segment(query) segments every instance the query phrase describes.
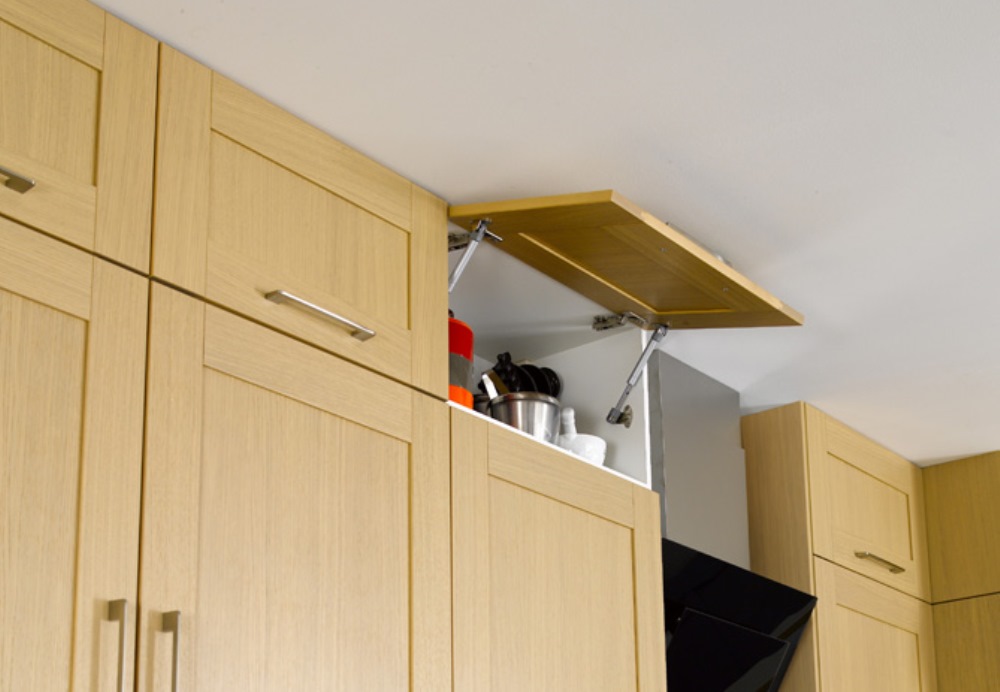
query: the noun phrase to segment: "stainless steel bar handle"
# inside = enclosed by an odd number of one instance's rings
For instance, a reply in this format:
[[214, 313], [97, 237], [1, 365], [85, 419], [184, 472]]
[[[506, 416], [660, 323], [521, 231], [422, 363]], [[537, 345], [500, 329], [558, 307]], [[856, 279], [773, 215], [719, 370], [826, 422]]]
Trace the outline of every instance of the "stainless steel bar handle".
[[376, 336], [376, 332], [342, 316], [296, 296], [284, 290], [276, 290], [265, 294], [265, 298], [270, 301], [279, 304], [288, 302], [331, 320], [349, 329], [352, 336], [360, 341], [365, 341]]
[[178, 692], [179, 688], [179, 669], [180, 653], [179, 649], [181, 632], [180, 627], [180, 623], [181, 611], [170, 611], [162, 614], [162, 622], [161, 631], [173, 634], [172, 664], [171, 673], [171, 692]]
[[125, 672], [125, 658], [127, 638], [128, 602], [126, 599], [119, 599], [108, 602], [108, 619], [119, 623], [118, 663], [117, 666], [117, 686], [116, 688], [118, 692], [125, 692], [126, 688]]
[[33, 179], [23, 176], [9, 169], [0, 166], [0, 175], [6, 178], [4, 185], [8, 188], [22, 194], [26, 193], [37, 185]]
[[902, 567], [868, 551], [856, 551], [855, 556], [860, 559], [867, 559], [877, 563], [887, 568], [891, 573], [896, 574], [904, 572], [905, 568]]

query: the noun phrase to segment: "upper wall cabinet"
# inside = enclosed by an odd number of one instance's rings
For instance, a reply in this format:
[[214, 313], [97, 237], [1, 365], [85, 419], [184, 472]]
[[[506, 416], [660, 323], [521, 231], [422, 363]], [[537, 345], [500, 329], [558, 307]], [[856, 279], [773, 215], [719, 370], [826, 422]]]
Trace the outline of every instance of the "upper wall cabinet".
[[0, 147], [0, 214], [144, 272], [148, 271], [155, 117], [157, 42], [83, 0], [0, 0]]
[[154, 276], [339, 355], [442, 398], [447, 396], [446, 208], [443, 202], [401, 177], [241, 87], [166, 46], [161, 53], [153, 266]]
[[490, 230], [505, 239], [498, 247], [613, 312], [631, 312], [652, 323], [661, 323], [677, 329], [800, 325], [802, 316], [682, 233], [659, 220], [612, 190], [596, 192], [455, 206], [449, 212], [452, 221], [468, 229], [480, 219], [490, 219]]

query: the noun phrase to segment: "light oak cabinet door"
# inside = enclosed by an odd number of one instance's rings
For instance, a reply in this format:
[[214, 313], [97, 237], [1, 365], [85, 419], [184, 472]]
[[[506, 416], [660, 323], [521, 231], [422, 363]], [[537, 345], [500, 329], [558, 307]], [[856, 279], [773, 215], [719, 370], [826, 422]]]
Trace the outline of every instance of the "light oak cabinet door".
[[[121, 675], [126, 686], [131, 688], [138, 559], [139, 496], [142, 468], [142, 420], [148, 280], [5, 219], [0, 219], [0, 537], [0, 689], [15, 691], [114, 690]], [[110, 603], [125, 599], [129, 606], [116, 613]]]
[[612, 692], [619, 690], [665, 690], [665, 655], [658, 503], [655, 494], [467, 413], [452, 410], [454, 617], [455, 689], [464, 691], [515, 690], [521, 692], [562, 690]]
[[[246, 90], [166, 46], [161, 51], [153, 275], [161, 279], [446, 400], [447, 396], [447, 243], [445, 204], [401, 177]], [[296, 297], [278, 305], [266, 297], [280, 290]]]
[[442, 690], [450, 688], [450, 625], [448, 420], [446, 405], [330, 355], [166, 287], [154, 285], [151, 307], [147, 438], [143, 514], [139, 688], [146, 691], [171, 689], [175, 667], [180, 690], [268, 690]]
[[937, 689], [931, 606], [921, 601], [817, 557], [816, 568], [817, 622], [821, 685], [822, 692], [932, 692]]
[[805, 410], [812, 512], [814, 552], [853, 570], [922, 599], [930, 600], [930, 593], [924, 515], [923, 485], [919, 468], [823, 413], [807, 406]]
[[0, 0], [0, 147], [0, 214], [145, 272], [149, 267], [157, 59], [157, 42], [84, 0]]

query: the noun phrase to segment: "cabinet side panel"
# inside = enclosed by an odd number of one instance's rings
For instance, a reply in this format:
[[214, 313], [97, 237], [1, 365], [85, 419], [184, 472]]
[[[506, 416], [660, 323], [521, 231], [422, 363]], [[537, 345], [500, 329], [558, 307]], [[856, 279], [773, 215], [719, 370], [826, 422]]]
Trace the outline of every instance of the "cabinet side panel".
[[1000, 451], [922, 469], [925, 493], [928, 549], [934, 602], [939, 602], [1000, 592], [1000, 502]]
[[475, 692], [490, 689], [490, 594], [488, 451], [487, 423], [452, 409], [451, 414], [452, 448], [452, 544], [453, 566], [453, 639], [454, 690]]
[[452, 624], [451, 611], [450, 484], [449, 413], [445, 404], [419, 394], [413, 393], [414, 431], [410, 471], [411, 513], [411, 572], [412, 586], [411, 641], [412, 691], [417, 692], [452, 689], [451, 636]]
[[633, 541], [634, 574], [635, 584], [636, 640], [638, 687], [641, 692], [666, 690], [666, 651], [663, 603], [663, 587], [660, 526], [659, 517], [659, 498], [655, 493], [637, 487], [633, 490], [635, 511]]
[[742, 437], [746, 460], [751, 566], [755, 572], [812, 594], [814, 587], [810, 563], [812, 550], [806, 454], [805, 411], [801, 403], [743, 417], [742, 422]]
[[443, 201], [414, 186], [410, 243], [410, 320], [412, 352], [412, 385], [442, 399], [448, 398], [448, 340], [446, 314], [448, 309], [447, 278], [447, 209]]
[[934, 630], [939, 686], [940, 692], [988, 692], [1000, 689], [1000, 593], [990, 596], [968, 599], [934, 606]]

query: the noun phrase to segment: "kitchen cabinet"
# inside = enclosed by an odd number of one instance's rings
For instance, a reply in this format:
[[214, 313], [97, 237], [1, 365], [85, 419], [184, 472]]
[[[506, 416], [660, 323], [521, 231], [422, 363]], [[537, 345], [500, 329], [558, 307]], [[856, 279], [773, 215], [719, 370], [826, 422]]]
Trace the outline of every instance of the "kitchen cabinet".
[[154, 285], [151, 305], [148, 410], [143, 507], [139, 690], [167, 690], [175, 672], [183, 690], [352, 690], [445, 689], [450, 685], [449, 462], [447, 406], [397, 383], [167, 287]]
[[[820, 611], [809, 627], [790, 668], [786, 687], [791, 690], [827, 690], [832, 682], [825, 656], [832, 651], [829, 637], [838, 630], [825, 630], [820, 584], [836, 584], [840, 580], [820, 576], [818, 568], [833, 562], [872, 582], [864, 585], [867, 592], [888, 597], [899, 591], [921, 601], [929, 600], [922, 486], [918, 468], [809, 405], [796, 403], [743, 417], [741, 424], [746, 468], [751, 567], [755, 572], [820, 597]], [[837, 656], [866, 660], [864, 650], [889, 636], [858, 624], [857, 633], [871, 632], [872, 643], [863, 638], [833, 640], [852, 650], [839, 652]], [[854, 687], [834, 686], [832, 692]], [[877, 588], [880, 583], [892, 589]]]
[[938, 604], [933, 607], [939, 688], [941, 692], [993, 692], [1000, 689], [1000, 658], [997, 654], [1000, 649], [1000, 594], [996, 594]]
[[[748, 510], [750, 515], [752, 563], [764, 569], [793, 573], [797, 583], [808, 586], [808, 572], [812, 553], [924, 600], [930, 600], [922, 481], [919, 468], [809, 405], [799, 403], [744, 417], [742, 427], [748, 478]], [[793, 482], [783, 487], [779, 482], [784, 476]]]
[[818, 599], [816, 618], [818, 631], [821, 689], [833, 692], [932, 692], [937, 689], [934, 647], [934, 628], [930, 605], [821, 558], [815, 558], [816, 592]]
[[923, 476], [926, 498], [928, 543], [934, 603], [996, 593], [1000, 593], [1000, 505], [996, 502], [1000, 494], [1000, 451], [923, 468]]
[[167, 46], [161, 49], [158, 113], [155, 224], [152, 270], [154, 277], [446, 400], [447, 396], [446, 214], [444, 202], [247, 90]]
[[658, 501], [655, 493], [581, 462], [489, 420], [455, 408], [452, 412], [452, 483], [454, 598], [454, 683], [457, 690], [599, 690], [665, 690], [665, 657]]
[[149, 266], [156, 86], [157, 42], [84, 0], [0, 0], [0, 86], [0, 214], [145, 273]]
[[[0, 690], [114, 690], [120, 676], [131, 687], [137, 578], [148, 280], [11, 221], [0, 217], [0, 453], [0, 649]], [[128, 602], [125, 608], [110, 605], [115, 601]]]

